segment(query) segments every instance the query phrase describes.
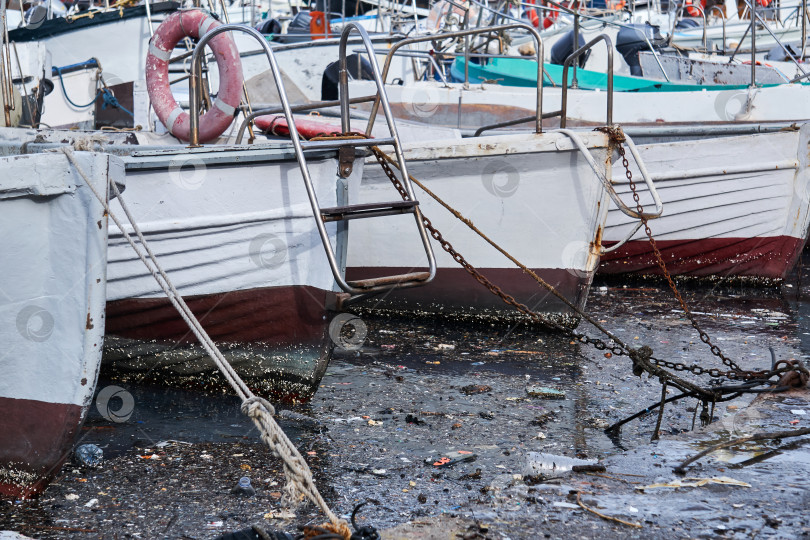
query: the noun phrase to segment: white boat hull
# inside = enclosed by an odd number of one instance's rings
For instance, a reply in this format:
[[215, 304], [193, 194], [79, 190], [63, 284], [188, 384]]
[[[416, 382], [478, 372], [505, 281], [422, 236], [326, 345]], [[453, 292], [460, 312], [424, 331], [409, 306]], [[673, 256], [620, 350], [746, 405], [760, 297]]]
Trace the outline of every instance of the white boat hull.
[[[0, 226], [4, 232], [0, 273], [3, 277], [0, 298], [0, 340], [4, 345], [0, 360], [0, 482], [0, 494], [24, 499], [37, 493], [56, 475], [71, 451], [77, 434], [91, 404], [101, 360], [105, 325], [104, 319], [107, 240], [107, 219], [104, 210], [78, 173], [61, 153], [0, 158]], [[76, 153], [75, 158], [101, 194], [106, 197], [108, 177], [121, 184], [124, 175], [123, 164], [117, 158], [102, 154]]]
[[[408, 172], [451, 205], [507, 251], [553, 286], [571, 303], [582, 308], [598, 261], [599, 244], [607, 212], [607, 195], [588, 164], [567, 136], [557, 132], [538, 135], [512, 135], [460, 140], [429, 141], [404, 146]], [[574, 321], [573, 314], [564, 304], [488, 244], [417, 187], [421, 211], [470, 264], [526, 306], [569, 324]], [[490, 314], [502, 317], [513, 309], [482, 286], [434, 241], [438, 266], [437, 277], [430, 285], [388, 294], [382, 302], [394, 307], [447, 314]], [[397, 233], [411, 216], [394, 219], [351, 223], [348, 277], [367, 277], [412, 270], [410, 261], [419, 260], [419, 243], [407, 243]], [[387, 200], [393, 190], [390, 181], [377, 164], [367, 164], [361, 188], [360, 202]], [[581, 133], [600, 168], [608, 161], [607, 141], [603, 133]]]
[[[639, 145], [638, 149], [664, 203], [664, 213], [660, 218], [650, 221], [650, 227], [670, 272], [674, 275], [707, 276], [739, 276], [755, 278], [782, 279], [793, 268], [805, 244], [810, 223], [810, 173], [807, 153], [810, 140], [810, 125], [806, 124], [800, 128], [773, 133], [720, 138], [701, 138], [690, 140]], [[636, 233], [632, 240], [614, 252], [603, 255], [600, 273], [621, 273], [661, 274], [643, 229]], [[635, 225], [616, 209], [611, 207], [604, 235], [605, 244], [609, 245], [624, 239]], [[617, 191], [626, 203], [632, 202], [632, 195], [620, 163], [614, 165], [613, 175]], [[638, 189], [643, 204], [650, 209], [651, 199], [643, 184]], [[640, 174], [634, 165], [630, 169], [638, 183]]]

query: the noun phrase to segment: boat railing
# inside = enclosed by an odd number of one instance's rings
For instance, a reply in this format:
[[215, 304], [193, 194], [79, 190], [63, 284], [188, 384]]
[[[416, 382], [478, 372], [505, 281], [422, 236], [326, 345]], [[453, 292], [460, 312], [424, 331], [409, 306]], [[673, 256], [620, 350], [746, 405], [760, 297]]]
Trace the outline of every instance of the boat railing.
[[[272, 48], [262, 34], [252, 28], [236, 24], [225, 24], [210, 30], [200, 38], [192, 56], [189, 84], [190, 147], [199, 147], [201, 60], [206, 44], [217, 35], [227, 32], [244, 32], [259, 42], [266, 56], [278, 94], [279, 100], [289, 131], [289, 135], [302, 176], [318, 231], [334, 278], [339, 287], [357, 299], [398, 288], [418, 286], [430, 282], [436, 275], [436, 261], [408, 173], [397, 129], [376, 59], [372, 57], [370, 64], [377, 89], [375, 104], [381, 104], [388, 126], [390, 137], [374, 139], [352, 136], [349, 109], [350, 102], [348, 82], [349, 75], [346, 54], [348, 39], [352, 32], [359, 33], [369, 56], [373, 56], [373, 45], [363, 26], [350, 22], [342, 30], [339, 48], [339, 100], [342, 132], [345, 136], [302, 142], [293, 116], [294, 108], [289, 102], [280, 68]], [[326, 229], [325, 222], [337, 222], [343, 227], [348, 220], [402, 214], [413, 214], [427, 260], [428, 271], [358, 280], [345, 280]], [[338, 174], [346, 180], [350, 175], [357, 147], [393, 147], [400, 175], [400, 181], [410, 200], [404, 201], [320, 208], [305, 154], [305, 150], [338, 150], [340, 156], [348, 159], [347, 163], [340, 163]]]
[[[382, 82], [386, 82], [392, 60], [400, 48], [419, 43], [434, 41], [438, 39], [453, 39], [464, 38], [468, 43], [468, 38], [478, 35], [490, 33], [498, 33], [510, 30], [522, 30], [527, 32], [533, 39], [535, 43], [535, 53], [534, 57], [537, 62], [537, 75], [538, 79], [536, 96], [535, 132], [542, 133], [542, 106], [543, 84], [543, 44], [542, 39], [536, 29], [526, 23], [513, 23], [511, 24], [480, 28], [407, 38], [394, 44], [389, 51], [386, 57], [382, 73]], [[381, 104], [385, 110], [386, 104], [382, 102], [384, 94], [378, 94], [374, 102], [369, 118], [365, 134], [369, 135], [374, 125], [377, 113]], [[470, 49], [467, 45], [464, 49], [464, 68], [465, 77], [464, 84], [469, 86], [469, 77]], [[527, 57], [515, 57], [519, 58], [529, 58]]]
[[0, 0], [0, 93], [2, 96], [2, 102], [5, 125], [10, 127], [11, 123], [11, 112], [15, 107], [15, 102], [13, 94], [13, 81], [11, 68], [10, 43], [8, 36], [8, 31], [6, 13], [6, 0]]
[[[611, 21], [579, 12], [566, 7], [558, 3], [554, 0], [544, 0], [549, 4], [553, 6], [558, 12], [571, 14], [574, 18], [574, 39], [577, 44], [581, 26], [580, 19], [593, 20], [597, 21], [607, 26], [630, 29], [638, 31], [638, 28], [631, 25], [615, 21]], [[642, 31], [640, 34], [645, 41], [650, 51], [653, 55], [666, 81], [670, 82], [669, 77], [661, 61], [658, 53], [646, 33]], [[574, 67], [574, 80], [576, 80], [576, 64]]]
[[598, 42], [604, 42], [607, 50], [607, 102], [606, 125], [611, 126], [613, 122], [613, 46], [610, 39], [607, 35], [603, 34], [596, 37], [569, 55], [564, 62], [563, 67], [563, 75], [561, 99], [561, 106], [560, 127], [565, 129], [567, 121], [568, 72], [571, 64], [587, 51], [595, 46]]
[[[802, 75], [788, 82], [796, 82], [810, 76], [804, 69], [790, 51], [774, 33], [766, 22], [758, 13], [758, 9], [756, 3], [749, 0], [745, 0], [747, 8], [750, 8], [752, 14], [751, 21], [742, 36], [739, 40], [735, 49], [729, 58], [729, 64], [733, 61], [739, 51], [749, 32], [751, 33], [751, 56], [750, 60], [751, 68], [751, 86], [756, 86], [756, 67], [757, 63], [756, 56], [756, 43], [757, 21], [766, 30], [796, 66]], [[803, 4], [806, 4], [806, 0], [803, 0]]]
[[760, 16], [756, 7], [756, 2], [751, 0], [745, 0], [746, 4], [751, 8], [752, 17], [751, 21], [752, 43], [752, 56], [751, 60], [752, 68], [752, 86], [755, 85], [755, 66], [756, 62], [755, 53], [756, 53], [755, 40], [756, 24], [757, 20], [782, 49], [785, 53], [796, 66], [798, 70], [802, 73], [802, 77], [807, 77], [809, 74], [804, 69], [800, 63], [791, 52], [789, 48], [785, 46], [772, 30], [765, 20]]
[[[716, 11], [720, 14], [720, 18], [722, 23], [722, 45], [721, 49], [724, 53], [727, 45], [727, 31], [726, 27], [727, 19], [725, 12], [721, 7], [717, 5], [712, 5], [709, 11], [709, 16]], [[704, 29], [704, 35], [706, 33]], [[704, 45], [705, 48], [705, 42]]]
[[[447, 84], [447, 77], [442, 66], [437, 61], [436, 56], [442, 57], [455, 58], [455, 54], [444, 53], [436, 51], [428, 51], [408, 49], [396, 51], [395, 55], [398, 56], [411, 58], [419, 60], [424, 60], [428, 65], [423, 73], [417, 75], [414, 79], [419, 80], [432, 76], [428, 68], [433, 68], [433, 72], [438, 76], [442, 83]], [[384, 56], [388, 54], [388, 49], [375, 49], [374, 54], [380, 56]], [[365, 49], [354, 49], [352, 53], [365, 54]], [[413, 70], [417, 73], [417, 70]]]
[[[708, 53], [707, 15], [704, 9], [696, 2], [692, 2], [688, 7], [698, 11], [702, 20], [702, 39], [703, 51]], [[674, 36], [677, 22], [682, 18], [684, 10], [687, 8], [686, 2], [683, 2], [679, 7], [674, 18], [669, 38], [669, 44], [671, 47]]]
[[[688, 5], [689, 9], [694, 9], [698, 11], [702, 19], [702, 36], [703, 50], [708, 52], [707, 21], [706, 13], [702, 7], [696, 1]], [[688, 7], [685, 1], [677, 7], [673, 20], [669, 35], [668, 45], [671, 46], [673, 41], [678, 21], [682, 19], [684, 10]]]

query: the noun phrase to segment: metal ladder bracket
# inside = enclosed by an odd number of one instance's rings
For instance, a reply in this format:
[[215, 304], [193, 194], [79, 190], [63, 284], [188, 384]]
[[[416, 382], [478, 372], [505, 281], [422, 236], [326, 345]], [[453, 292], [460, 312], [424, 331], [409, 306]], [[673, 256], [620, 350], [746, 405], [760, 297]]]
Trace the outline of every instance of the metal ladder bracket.
[[340, 177], [345, 179], [352, 175], [353, 168], [353, 164], [355, 157], [355, 148], [351, 146], [344, 146], [339, 148], [338, 152], [339, 168], [338, 172]]

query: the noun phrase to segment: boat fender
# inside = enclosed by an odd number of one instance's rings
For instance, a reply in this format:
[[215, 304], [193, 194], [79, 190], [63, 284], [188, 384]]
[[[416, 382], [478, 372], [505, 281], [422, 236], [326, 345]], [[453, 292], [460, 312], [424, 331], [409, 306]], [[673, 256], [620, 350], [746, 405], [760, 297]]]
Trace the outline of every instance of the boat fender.
[[[221, 24], [207, 12], [199, 9], [191, 9], [171, 13], [159, 26], [150, 40], [146, 62], [146, 80], [148, 93], [153, 107], [158, 118], [172, 135], [183, 141], [189, 141], [190, 118], [173, 97], [169, 82], [168, 63], [175, 46], [186, 37], [198, 39]], [[231, 35], [224, 33], [213, 38], [209, 43], [216, 60], [220, 79], [218, 92], [212, 107], [199, 118], [199, 143], [209, 142], [220, 136], [231, 124], [240, 105], [243, 81], [241, 62], [237, 48]]]
[[[327, 65], [322, 77], [321, 96], [321, 100], [328, 101], [339, 99], [339, 62], [335, 61]], [[373, 80], [373, 72], [372, 67], [368, 61], [362, 56], [358, 54], [353, 54], [346, 57], [347, 64], [347, 68], [352, 79], [357, 80]]]
[[795, 48], [789, 44], [785, 44], [784, 47], [778, 45], [769, 50], [765, 57], [765, 60], [785, 62], [790, 60], [788, 54], [789, 54], [798, 59], [800, 56], [800, 46]]
[[[550, 62], [557, 65], [563, 65], [566, 58], [572, 54], [577, 49], [585, 45], [585, 39], [581, 32], [578, 37], [578, 46], [574, 47], [574, 31], [570, 30], [555, 42], [551, 49]], [[591, 51], [589, 50], [580, 56], [579, 61], [579, 66], [584, 68]]]
[[676, 22], [675, 27], [676, 30], [687, 30], [695, 28], [702, 26], [701, 21], [691, 18], [682, 18]]
[[279, 35], [282, 31], [282, 26], [280, 22], [274, 18], [268, 18], [261, 22], [256, 26], [256, 30], [265, 35], [271, 35], [275, 37], [278, 33]]
[[[296, 130], [300, 137], [308, 140], [315, 137], [324, 136], [335, 136], [341, 134], [341, 126], [314, 120], [310, 120], [307, 118], [298, 117], [294, 119]], [[284, 115], [261, 115], [254, 119], [255, 126], [264, 132], [264, 133], [278, 137], [289, 137], [290, 132], [288, 123]]]

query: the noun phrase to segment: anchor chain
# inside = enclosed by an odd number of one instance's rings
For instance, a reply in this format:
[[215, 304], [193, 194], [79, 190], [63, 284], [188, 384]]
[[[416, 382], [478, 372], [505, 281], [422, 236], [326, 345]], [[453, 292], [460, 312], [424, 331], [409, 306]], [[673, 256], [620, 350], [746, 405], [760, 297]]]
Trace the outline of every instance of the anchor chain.
[[[727, 358], [700, 327], [677, 289], [655, 244], [646, 219], [643, 223], [656, 251], [659, 262], [688, 317], [701, 336], [701, 341], [710, 345], [712, 352], [718, 351], [727, 366], [731, 368], [727, 371], [654, 358], [649, 347], [632, 348], [604, 327], [600, 323], [573, 304], [553, 287], [489, 239], [467, 219], [433, 193], [418, 180], [410, 176], [411, 180], [480, 236], [517, 265], [545, 288], [564, 302], [567, 306], [610, 339], [612, 344], [573, 330], [532, 310], [498, 287], [472, 265], [445, 239], [428, 218], [419, 213], [425, 227], [442, 248], [475, 279], [504, 302], [538, 323], [555, 330], [581, 343], [591, 345], [599, 351], [608, 351], [615, 356], [627, 356], [633, 361], [633, 374], [640, 375], [645, 372], [661, 381], [706, 402], [714, 403], [724, 395], [752, 391], [753, 386], [773, 384], [770, 379], [775, 376], [781, 377], [774, 385], [782, 389], [794, 385], [787, 382], [795, 374], [802, 383], [806, 383], [810, 373], [800, 361], [794, 360], [776, 362], [770, 370], [749, 371], [743, 370], [734, 362]], [[412, 199], [391, 167], [395, 162], [375, 145], [371, 150], [382, 169], [404, 201]], [[688, 372], [695, 375], [708, 375], [716, 380], [724, 378], [749, 381], [744, 385], [726, 388], [714, 381], [712, 387], [704, 388], [677, 376], [666, 369], [676, 372]], [[620, 128], [604, 128], [611, 140], [617, 146], [629, 179], [632, 183], [632, 174], [621, 143], [625, 140]], [[632, 187], [638, 211], [642, 214], [643, 210], [633, 182]]]
[[[601, 339], [592, 337], [575, 331], [532, 310], [498, 287], [472, 265], [447, 241], [426, 216], [421, 215], [422, 220], [425, 227], [434, 239], [438, 241], [441, 247], [477, 281], [507, 304], [513, 307], [536, 322], [559, 331], [572, 338], [582, 343], [592, 345], [598, 350], [602, 351], [606, 350], [617, 356], [627, 356], [633, 349], [602, 327], [597, 321], [593, 320], [556, 291], [551, 285], [547, 284], [535, 275], [532, 276], [543, 284], [551, 292], [560, 298], [572, 309], [610, 337], [616, 345], [610, 345]], [[385, 154], [377, 146], [370, 148], [387, 176], [404, 200], [410, 200], [408, 193], [391, 168]], [[456, 216], [466, 222], [465, 218], [454, 212]], [[427, 189], [420, 183], [421, 189]]]
[[711, 353], [720, 359], [730, 370], [723, 372], [719, 368], [707, 369], [696, 365], [688, 366], [683, 363], [655, 360], [656, 364], [665, 366], [676, 371], [687, 371], [696, 375], [707, 374], [714, 378], [724, 377], [730, 379], [741, 379], [746, 380], [760, 377], [768, 373], [768, 370], [754, 371], [741, 369], [738, 364], [726, 356], [718, 346], [713, 343], [710, 337], [701, 327], [689, 308], [677, 287], [666, 265], [649, 225], [649, 220], [645, 217], [640, 199], [624, 148], [621, 144], [626, 140], [620, 127], [605, 127], [597, 130], [604, 132], [614, 144], [621, 159], [637, 211], [654, 254], [656, 262], [681, 308], [704, 344], [708, 345]]

